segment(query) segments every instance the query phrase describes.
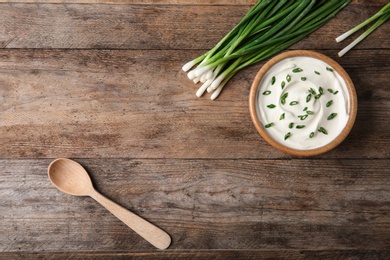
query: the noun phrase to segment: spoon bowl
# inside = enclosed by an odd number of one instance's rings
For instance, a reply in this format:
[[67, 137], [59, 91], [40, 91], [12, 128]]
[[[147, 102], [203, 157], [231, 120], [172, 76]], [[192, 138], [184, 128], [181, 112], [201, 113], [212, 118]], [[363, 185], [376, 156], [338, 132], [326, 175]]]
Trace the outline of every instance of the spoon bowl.
[[83, 167], [79, 164], [74, 161], [67, 159], [62, 158], [53, 161], [49, 166], [48, 170], [48, 174], [49, 178], [53, 185], [63, 192], [70, 195], [81, 196], [86, 196], [90, 194], [93, 189], [93, 185], [89, 175]]
[[67, 194], [78, 196], [90, 196], [98, 202], [129, 227], [154, 246], [160, 249], [164, 249], [168, 248], [171, 242], [171, 238], [167, 233], [156, 226], [133, 213], [116, 203], [110, 200], [95, 190], [89, 175], [85, 169], [78, 163], [72, 160], [63, 158], [59, 158], [50, 163], [48, 170], [48, 176], [52, 184], [61, 191]]

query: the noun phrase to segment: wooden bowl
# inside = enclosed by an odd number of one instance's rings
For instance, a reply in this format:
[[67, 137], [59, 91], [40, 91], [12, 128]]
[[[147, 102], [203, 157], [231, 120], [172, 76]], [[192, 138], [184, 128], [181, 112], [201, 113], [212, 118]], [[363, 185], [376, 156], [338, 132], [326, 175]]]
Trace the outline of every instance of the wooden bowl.
[[[355, 121], [357, 110], [357, 97], [353, 83], [347, 73], [339, 64], [329, 57], [313, 51], [299, 50], [294, 51], [288, 51], [276, 56], [267, 62], [260, 70], [257, 74], [251, 86], [249, 98], [249, 105], [251, 117], [256, 129], [267, 142], [274, 147], [286, 153], [296, 156], [304, 157], [322, 154], [331, 150], [341, 143], [347, 136], [351, 130]], [[275, 140], [266, 130], [260, 120], [258, 113], [260, 106], [258, 101], [260, 85], [264, 76], [270, 68], [279, 62], [285, 59], [295, 57], [299, 57], [301, 56], [314, 58], [324, 62], [328, 65], [341, 76], [345, 83], [349, 97], [349, 118], [345, 126], [337, 136], [337, 137], [328, 143], [316, 148], [310, 149], [297, 149], [289, 147]]]

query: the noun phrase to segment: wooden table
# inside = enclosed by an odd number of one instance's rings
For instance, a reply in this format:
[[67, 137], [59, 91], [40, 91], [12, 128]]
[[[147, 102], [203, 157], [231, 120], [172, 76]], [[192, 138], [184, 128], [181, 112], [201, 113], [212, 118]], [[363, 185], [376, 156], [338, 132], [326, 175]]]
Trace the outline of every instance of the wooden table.
[[[329, 56], [341, 64], [350, 75], [356, 86], [359, 102], [358, 116], [353, 130], [344, 142], [331, 152], [312, 158], [296, 158], [280, 152], [266, 143], [255, 130], [249, 115], [248, 96], [251, 82], [263, 63], [252, 66], [237, 74], [230, 82], [217, 100], [211, 102], [209, 94], [199, 99], [194, 95], [198, 87], [189, 81], [181, 68], [184, 63], [208, 50], [240, 20], [256, 0], [215, 1], [163, 0], [78, 1], [10, 1], [1, 0], [0, 7], [0, 233], [0, 259], [40, 259], [44, 258], [87, 259], [126, 258], [251, 259], [271, 258], [304, 259], [390, 259], [390, 247], [390, 23], [385, 24], [344, 57], [338, 58], [336, 53], [350, 42], [336, 43], [334, 38], [375, 13], [388, 1], [355, 0], [322, 28], [290, 48], [314, 50]], [[47, 179], [47, 166], [56, 157], [74, 158], [88, 170], [97, 189], [108, 197], [167, 231], [173, 239], [171, 247], [164, 252], [155, 249], [90, 198], [69, 196], [56, 190]]]

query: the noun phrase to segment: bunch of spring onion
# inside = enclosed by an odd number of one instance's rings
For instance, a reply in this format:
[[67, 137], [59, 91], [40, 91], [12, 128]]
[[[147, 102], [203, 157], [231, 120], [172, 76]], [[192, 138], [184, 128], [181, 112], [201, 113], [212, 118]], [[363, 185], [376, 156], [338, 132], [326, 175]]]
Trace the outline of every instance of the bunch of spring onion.
[[380, 10], [374, 15], [366, 20], [355, 27], [336, 38], [336, 42], [340, 42], [356, 32], [365, 26], [371, 23], [375, 22], [368, 30], [364, 32], [356, 39], [338, 53], [339, 57], [341, 57], [345, 54], [356, 45], [370, 34], [381, 25], [389, 19], [390, 19], [390, 3], [388, 3]]
[[218, 43], [210, 50], [204, 54], [185, 64], [182, 69], [188, 73], [188, 78], [196, 83], [203, 83], [196, 94], [199, 98], [205, 91], [212, 92], [211, 99], [216, 99], [225, 85], [238, 71], [248, 66], [268, 58], [282, 51], [305, 37], [316, 30], [337, 14], [339, 11], [351, 2], [351, 0], [261, 0], [256, 3], [235, 27]]

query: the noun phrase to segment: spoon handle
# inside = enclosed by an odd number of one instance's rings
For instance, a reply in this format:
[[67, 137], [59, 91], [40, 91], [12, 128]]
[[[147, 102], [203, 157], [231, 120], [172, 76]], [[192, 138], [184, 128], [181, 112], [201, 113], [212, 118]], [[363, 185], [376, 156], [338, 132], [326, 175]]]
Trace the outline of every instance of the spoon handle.
[[129, 227], [150, 243], [156, 247], [160, 249], [164, 249], [168, 248], [171, 242], [171, 237], [164, 231], [147, 221], [123, 207], [112, 201], [101, 194], [95, 190], [89, 195], [94, 199]]

